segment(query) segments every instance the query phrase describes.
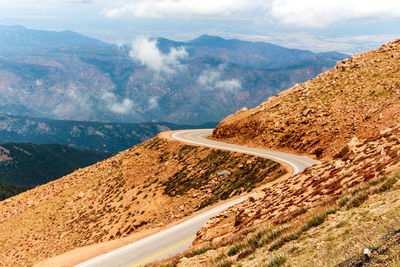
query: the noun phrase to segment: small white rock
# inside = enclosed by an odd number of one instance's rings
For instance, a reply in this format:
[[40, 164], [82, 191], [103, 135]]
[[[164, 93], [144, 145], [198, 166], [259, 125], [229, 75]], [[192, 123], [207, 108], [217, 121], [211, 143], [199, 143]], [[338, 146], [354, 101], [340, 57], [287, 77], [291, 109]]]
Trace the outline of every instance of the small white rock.
[[371, 251], [367, 248], [365, 248], [364, 253], [364, 257], [365, 255], [366, 259], [370, 259], [371, 255]]

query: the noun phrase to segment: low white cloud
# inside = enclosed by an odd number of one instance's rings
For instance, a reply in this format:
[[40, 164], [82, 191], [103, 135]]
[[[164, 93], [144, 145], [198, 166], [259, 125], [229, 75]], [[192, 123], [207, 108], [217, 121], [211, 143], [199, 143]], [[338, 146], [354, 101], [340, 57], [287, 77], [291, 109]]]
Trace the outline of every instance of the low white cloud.
[[217, 89], [225, 91], [232, 93], [235, 93], [242, 88], [241, 83], [238, 79], [223, 79], [222, 76], [226, 66], [223, 64], [214, 69], [211, 69], [203, 71], [201, 75], [197, 78], [197, 83], [204, 87], [204, 89], [212, 90]]
[[159, 107], [158, 101], [158, 97], [151, 97], [148, 102], [148, 109], [150, 110], [154, 109], [158, 109]]
[[340, 22], [345, 20], [358, 19], [383, 19], [400, 18], [400, 1], [386, 0], [377, 1], [373, 0], [337, 0], [333, 1], [307, 0], [300, 1], [296, 0], [273, 0], [270, 12], [274, 18], [284, 24], [299, 27], [309, 27], [318, 28], [327, 26], [336, 22]]
[[110, 92], [107, 92], [103, 94], [102, 99], [104, 100], [107, 107], [112, 112], [125, 115], [130, 113], [134, 111], [133, 110], [134, 105], [133, 101], [127, 98], [124, 99], [120, 102], [114, 94]]
[[197, 81], [198, 83], [204, 86], [213, 86], [218, 79], [220, 79], [221, 74], [220, 71], [214, 70], [206, 70], [198, 77]]
[[126, 98], [121, 102], [123, 103], [114, 103], [110, 106], [110, 110], [115, 113], [124, 114], [129, 114], [132, 110], [133, 106], [133, 102], [130, 99]]
[[228, 80], [220, 81], [216, 83], [216, 87], [233, 93], [238, 91], [242, 87], [240, 81], [236, 79], [230, 79], [232, 80]]
[[172, 48], [168, 54], [164, 54], [158, 49], [156, 40], [150, 40], [146, 38], [137, 38], [132, 45], [132, 49], [130, 55], [133, 59], [139, 61], [140, 63], [157, 72], [162, 72], [160, 71], [169, 72], [174, 72], [173, 68], [178, 68], [181, 60], [189, 56], [184, 47]]

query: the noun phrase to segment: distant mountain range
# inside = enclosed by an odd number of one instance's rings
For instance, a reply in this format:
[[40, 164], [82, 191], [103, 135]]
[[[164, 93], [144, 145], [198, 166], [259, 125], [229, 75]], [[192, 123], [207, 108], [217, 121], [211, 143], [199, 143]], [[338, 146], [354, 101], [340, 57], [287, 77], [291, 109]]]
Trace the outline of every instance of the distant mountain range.
[[83, 148], [104, 152], [118, 152], [127, 149], [152, 137], [162, 131], [196, 128], [214, 128], [218, 123], [208, 123], [196, 126], [190, 125], [179, 125], [171, 123], [142, 123], [138, 124], [118, 123], [87, 122], [81, 121], [69, 121], [45, 119], [28, 117], [15, 116], [0, 114], [0, 142], [10, 142], [44, 144], [54, 143]]
[[326, 53], [315, 53], [308, 51], [286, 48], [266, 43], [224, 39], [219, 37], [205, 35], [188, 42], [177, 42], [162, 38], [146, 40], [138, 45], [117, 47], [70, 31], [56, 32], [31, 30], [20, 26], [0, 26], [0, 112], [5, 114], [88, 121], [111, 121], [122, 122], [167, 121], [176, 123], [195, 124], [219, 120], [244, 106], [253, 107], [259, 104], [265, 99], [297, 83], [303, 82], [332, 67], [347, 55], [334, 52]]

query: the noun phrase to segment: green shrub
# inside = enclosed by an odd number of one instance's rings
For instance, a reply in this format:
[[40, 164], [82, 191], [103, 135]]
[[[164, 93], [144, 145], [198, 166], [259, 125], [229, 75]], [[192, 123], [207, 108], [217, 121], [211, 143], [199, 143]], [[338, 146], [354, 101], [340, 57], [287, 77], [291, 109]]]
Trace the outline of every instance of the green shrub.
[[248, 244], [256, 248], [262, 247], [263, 243], [262, 241], [262, 237], [267, 233], [267, 230], [265, 229], [263, 229], [259, 231], [247, 240]]
[[344, 197], [346, 198], [341, 199], [338, 204], [340, 206], [338, 207], [343, 207], [348, 203], [349, 199], [350, 198]]
[[396, 184], [397, 180], [397, 179], [393, 177], [394, 178], [391, 178], [385, 182], [385, 183], [381, 185], [377, 191], [379, 193], [380, 193], [390, 190], [393, 186], [394, 185]]
[[285, 236], [280, 239], [271, 245], [269, 249], [267, 249], [271, 252], [280, 248], [290, 241], [297, 240], [300, 236], [302, 232], [303, 231], [298, 231], [291, 234]]
[[190, 252], [185, 256], [190, 257], [191, 257], [203, 254], [212, 249], [213, 249], [213, 246], [209, 245], [205, 246], [204, 246], [198, 249], [194, 250]]
[[238, 259], [242, 259], [245, 258], [250, 255], [253, 254], [256, 248], [252, 246], [247, 246], [249, 247], [245, 247], [240, 253], [239, 252]]
[[224, 261], [218, 264], [217, 267], [231, 267], [233, 263], [232, 261], [227, 260], [225, 261]]
[[229, 256], [233, 256], [237, 254], [245, 245], [242, 243], [238, 243], [240, 244], [236, 244], [232, 246], [229, 250], [227, 254]]
[[287, 259], [287, 257], [285, 256], [278, 256], [274, 257], [270, 262], [269, 260], [269, 263], [264, 266], [266, 267], [279, 267], [285, 264], [285, 263]]
[[350, 201], [347, 205], [347, 209], [352, 209], [350, 208], [358, 207], [364, 202], [368, 199], [368, 194], [366, 193], [361, 193], [363, 194], [359, 194]]
[[314, 217], [309, 221], [308, 222], [304, 227], [303, 225], [302, 231], [306, 231], [314, 227], [318, 226], [324, 222], [328, 214], [328, 212], [324, 212], [324, 213], [318, 215]]

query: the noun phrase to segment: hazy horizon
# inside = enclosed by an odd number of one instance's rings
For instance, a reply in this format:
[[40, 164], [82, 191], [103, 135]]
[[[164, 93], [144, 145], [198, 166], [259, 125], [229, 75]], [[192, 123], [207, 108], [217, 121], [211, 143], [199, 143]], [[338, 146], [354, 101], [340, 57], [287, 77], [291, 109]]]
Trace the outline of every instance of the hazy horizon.
[[0, 25], [21, 25], [27, 28], [45, 30], [70, 30], [114, 44], [129, 44], [138, 37], [162, 37], [179, 41], [187, 41], [203, 34], [207, 34], [252, 41], [263, 41], [291, 48], [306, 49], [317, 52], [336, 51], [351, 54], [373, 49], [388, 41], [400, 38], [400, 3], [384, 0], [379, 2], [354, 0], [350, 1], [332, 1], [322, 2], [311, 0], [299, 2], [292, 0], [249, 1], [239, 0], [204, 1], [200, 2], [191, 0], [130, 0], [110, 2], [103, 0], [48, 0], [44, 1], [30, 0], [0, 0], [2, 7], [0, 11]]

